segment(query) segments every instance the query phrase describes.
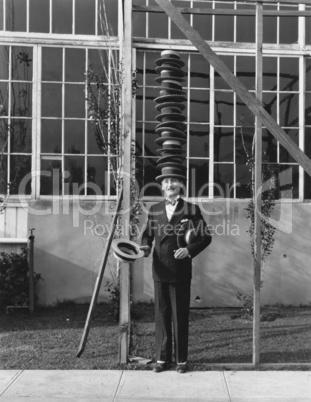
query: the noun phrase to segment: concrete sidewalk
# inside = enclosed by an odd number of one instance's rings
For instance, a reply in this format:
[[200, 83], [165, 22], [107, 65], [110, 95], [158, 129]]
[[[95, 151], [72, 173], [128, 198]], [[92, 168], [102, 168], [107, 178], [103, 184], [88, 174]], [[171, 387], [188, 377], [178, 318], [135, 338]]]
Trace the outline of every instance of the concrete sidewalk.
[[88, 370], [80, 371], [41, 370], [29, 371], [7, 370], [9, 371], [0, 371], [0, 402], [48, 402], [52, 401], [81, 402], [118, 402], [169, 401], [182, 402], [198, 401], [219, 402], [253, 402], [257, 401], [272, 402], [311, 402], [311, 372], [283, 371], [221, 371], [189, 372], [185, 374], [179, 374], [173, 371], [169, 371], [157, 374], [150, 371], [92, 371]]

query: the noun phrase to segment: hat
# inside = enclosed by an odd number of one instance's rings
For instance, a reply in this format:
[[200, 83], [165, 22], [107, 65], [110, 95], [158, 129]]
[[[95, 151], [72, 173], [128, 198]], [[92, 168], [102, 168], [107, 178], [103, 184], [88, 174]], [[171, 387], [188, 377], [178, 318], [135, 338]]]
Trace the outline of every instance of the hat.
[[174, 154], [168, 154], [170, 155], [163, 156], [157, 160], [157, 164], [165, 163], [169, 161], [173, 162], [174, 163], [181, 163], [181, 162], [186, 159], [183, 156]]
[[144, 252], [140, 249], [139, 245], [132, 241], [125, 239], [116, 239], [112, 241], [112, 245], [111, 246], [114, 252], [114, 255], [119, 261], [124, 262], [134, 262], [135, 260], [144, 256]]
[[[157, 134], [170, 133], [172, 138], [172, 136], [173, 136], [185, 138], [186, 137], [186, 133], [179, 128], [168, 126], [168, 124], [161, 124], [157, 125], [155, 130]], [[169, 122], [164, 122], [167, 123]]]
[[181, 111], [185, 109], [185, 105], [179, 102], [175, 102], [169, 101], [170, 102], [166, 102], [160, 103], [155, 106], [156, 110], [161, 111], [163, 112], [161, 113], [171, 112], [171, 108], [178, 109]]
[[188, 221], [184, 223], [183, 223], [177, 233], [177, 243], [179, 248], [184, 248], [196, 241], [198, 237], [196, 230], [193, 226], [192, 221]]
[[184, 182], [186, 181], [186, 176], [182, 174], [174, 173], [167, 172], [169, 173], [161, 174], [161, 175], [156, 177], [156, 181], [159, 182], [160, 182], [166, 178], [176, 178]]
[[177, 75], [172, 72], [168, 72], [167, 70], [167, 72], [160, 76], [156, 78], [155, 79], [156, 82], [161, 83], [164, 81], [171, 80], [179, 82], [183, 82], [186, 80], [181, 76]]
[[164, 89], [169, 89], [182, 90], [182, 86], [181, 86], [179, 81], [176, 81], [167, 79], [162, 82], [160, 87], [158, 87], [159, 90]]
[[[178, 136], [174, 137], [170, 136], [171, 137], [160, 137], [155, 140], [155, 143], [160, 146], [166, 146], [164, 145], [170, 146], [173, 148], [177, 148], [186, 143], [187, 142], [186, 138], [176, 137]], [[174, 135], [173, 133], [172, 135]]]
[[185, 171], [186, 170], [186, 166], [183, 165], [179, 162], [175, 162], [169, 161], [165, 163], [161, 163], [157, 165], [157, 169], [161, 169], [169, 167], [173, 167], [178, 168], [181, 170]]
[[156, 116], [156, 120], [164, 122], [165, 121], [169, 122], [172, 121], [174, 122], [179, 121], [184, 121], [186, 120], [186, 116], [182, 115], [178, 109], [175, 109], [176, 113], [175, 113], [173, 108], [171, 108], [171, 111], [173, 112], [165, 112], [164, 114], [162, 109], [162, 113]]
[[154, 99], [155, 102], [158, 103], [173, 102], [175, 107], [178, 107], [178, 103], [186, 100], [186, 97], [182, 95], [172, 94], [174, 95], [166, 95], [160, 96]]
[[184, 77], [186, 74], [185, 72], [178, 67], [172, 65], [164, 64], [166, 65], [162, 65], [155, 68], [155, 71], [159, 74], [160, 72], [161, 76], [161, 77], [166, 76], [166, 77], [176, 76]]

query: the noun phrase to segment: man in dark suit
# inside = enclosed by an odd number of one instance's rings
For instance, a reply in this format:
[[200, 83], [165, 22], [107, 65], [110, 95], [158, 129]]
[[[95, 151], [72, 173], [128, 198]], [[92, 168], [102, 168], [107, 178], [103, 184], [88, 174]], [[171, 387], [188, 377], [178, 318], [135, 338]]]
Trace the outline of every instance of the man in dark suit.
[[[176, 367], [177, 372], [184, 374], [187, 370], [188, 340], [190, 293], [190, 289], [192, 274], [192, 259], [210, 244], [211, 237], [201, 213], [200, 208], [196, 205], [185, 201], [179, 194], [184, 183], [176, 174], [162, 179], [161, 183], [165, 198], [162, 202], [152, 205], [150, 209], [147, 223], [142, 238], [142, 249], [147, 257], [150, 253], [154, 241], [153, 262], [153, 273], [155, 297], [155, 312], [156, 362], [153, 371], [157, 373], [167, 369], [169, 364], [172, 360], [172, 319], [174, 330], [174, 343]], [[192, 230], [193, 236], [190, 242], [182, 244], [180, 234], [185, 225]]]

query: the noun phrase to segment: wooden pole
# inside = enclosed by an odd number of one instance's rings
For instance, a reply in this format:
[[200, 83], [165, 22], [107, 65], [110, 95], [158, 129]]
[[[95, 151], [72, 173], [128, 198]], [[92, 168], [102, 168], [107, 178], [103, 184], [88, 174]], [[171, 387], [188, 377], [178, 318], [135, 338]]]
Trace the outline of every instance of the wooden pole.
[[[259, 365], [260, 345], [260, 293], [261, 271], [261, 199], [262, 199], [260, 191], [262, 183], [262, 125], [260, 119], [256, 116], [255, 129], [255, 181], [254, 186], [255, 194], [253, 194], [255, 221], [254, 233], [255, 237], [254, 242], [254, 275], [253, 292], [254, 296], [253, 303], [253, 364]], [[257, 3], [256, 10], [256, 93], [258, 101], [262, 104], [262, 84], [263, 62], [262, 48], [263, 44], [263, 7], [262, 3]]]
[[[132, 119], [132, 0], [123, 0], [123, 70], [124, 74], [123, 81], [122, 124], [124, 137], [123, 140], [123, 149], [124, 153], [123, 164], [123, 188], [124, 194], [122, 208], [121, 225], [124, 238], [130, 239], [130, 210], [131, 206], [130, 202], [131, 186], [131, 165]], [[126, 363], [128, 359], [128, 353], [130, 326], [130, 263], [122, 263], [120, 274], [120, 318], [119, 323], [120, 327], [119, 350], [119, 359], [120, 363]]]
[[123, 190], [121, 189], [117, 203], [115, 212], [111, 224], [109, 236], [107, 241], [105, 247], [101, 264], [100, 269], [97, 276], [88, 313], [82, 336], [80, 343], [78, 352], [77, 357], [81, 356], [85, 348], [90, 327], [93, 311], [95, 307], [100, 289], [105, 270], [109, 255], [109, 253], [115, 230], [119, 213], [120, 212], [123, 193]]
[[28, 238], [28, 255], [29, 275], [29, 312], [32, 314], [34, 311], [34, 239], [33, 230], [35, 229], [28, 229], [30, 230], [30, 234]]
[[311, 161], [286, 133], [275, 121], [264, 108], [262, 104], [254, 97], [234, 74], [229, 69], [225, 64], [202, 38], [196, 30], [189, 24], [178, 10], [167, 0], [154, 0], [165, 12], [183, 33], [199, 51], [202, 55], [214, 68], [227, 83], [232, 88], [251, 111], [271, 133], [289, 153], [293, 157], [296, 162], [300, 164], [307, 173], [311, 176]]

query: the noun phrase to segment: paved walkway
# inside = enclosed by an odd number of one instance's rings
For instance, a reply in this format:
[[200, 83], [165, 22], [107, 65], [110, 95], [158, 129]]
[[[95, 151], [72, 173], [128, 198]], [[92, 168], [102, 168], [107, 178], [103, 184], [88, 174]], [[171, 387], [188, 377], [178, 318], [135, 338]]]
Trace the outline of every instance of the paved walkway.
[[93, 371], [89, 370], [81, 371], [40, 370], [30, 371], [6, 370], [8, 371], [0, 371], [0, 402], [48, 402], [52, 401], [63, 402], [118, 402], [169, 401], [182, 402], [198, 401], [219, 402], [311, 402], [311, 371], [221, 371], [189, 372], [185, 374], [181, 374], [171, 371], [156, 374], [150, 371]]

